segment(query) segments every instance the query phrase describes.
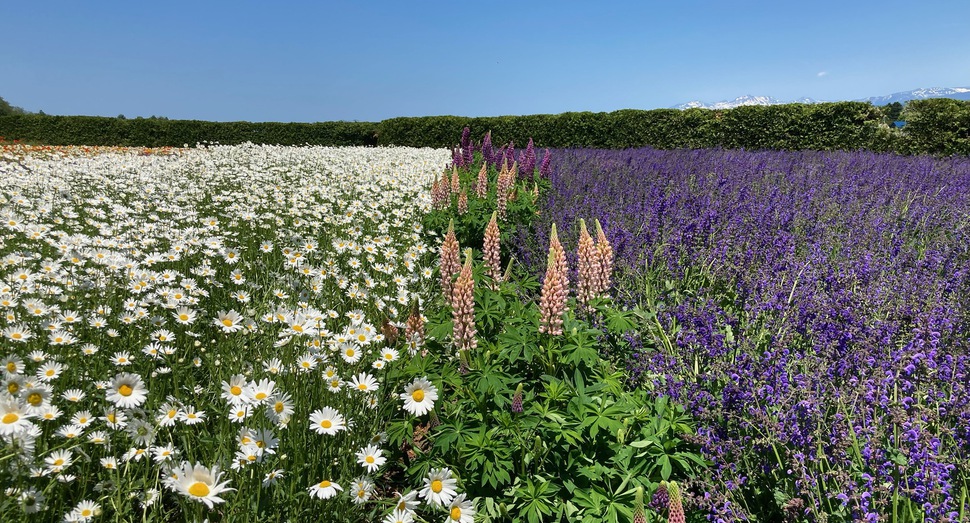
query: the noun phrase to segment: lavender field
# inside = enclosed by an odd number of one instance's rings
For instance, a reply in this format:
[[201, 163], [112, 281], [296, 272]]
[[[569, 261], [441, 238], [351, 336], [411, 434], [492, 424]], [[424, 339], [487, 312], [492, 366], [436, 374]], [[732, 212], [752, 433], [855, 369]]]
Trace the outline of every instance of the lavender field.
[[516, 255], [536, 276], [544, 270], [550, 225], [558, 223], [564, 244], [576, 245], [579, 218], [600, 220], [617, 256], [613, 298], [635, 309], [640, 322], [624, 353], [611, 354], [628, 368], [637, 386], [684, 403], [697, 421], [699, 442], [712, 467], [685, 487], [686, 502], [707, 512], [709, 520], [804, 521], [957, 521], [967, 516], [970, 481], [970, 267], [970, 159], [909, 157], [858, 152], [665, 151], [638, 149], [625, 151], [553, 150], [550, 183], [537, 222], [519, 232]]

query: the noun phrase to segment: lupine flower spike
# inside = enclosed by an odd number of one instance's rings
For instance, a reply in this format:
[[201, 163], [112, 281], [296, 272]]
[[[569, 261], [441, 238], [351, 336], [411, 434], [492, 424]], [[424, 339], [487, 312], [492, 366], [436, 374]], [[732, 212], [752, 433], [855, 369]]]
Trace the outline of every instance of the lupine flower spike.
[[456, 167], [453, 167], [450, 182], [450, 188], [452, 194], [458, 194], [460, 191], [460, 180], [457, 169]]
[[497, 211], [494, 211], [487, 225], [485, 230], [483, 252], [488, 276], [497, 283], [501, 282], [502, 276], [500, 262], [500, 232], [497, 223]]
[[453, 220], [451, 220], [445, 237], [440, 248], [440, 262], [439, 266], [440, 274], [440, 281], [443, 294], [445, 298], [450, 300], [452, 292], [453, 278], [456, 273], [461, 269], [460, 256], [460, 246], [455, 235], [454, 230]]
[[510, 409], [512, 413], [523, 413], [523, 384], [519, 383], [513, 395]]
[[599, 287], [601, 277], [600, 256], [593, 239], [589, 234], [584, 220], [580, 219], [580, 235], [577, 253], [578, 263], [577, 300], [582, 307], [586, 308], [591, 299], [597, 296], [600, 291]]
[[483, 163], [478, 175], [475, 187], [476, 196], [480, 199], [482, 199], [486, 197], [488, 193], [488, 177], [487, 173], [488, 169], [488, 163]]
[[453, 338], [456, 348], [460, 351], [470, 349], [474, 349], [477, 345], [476, 331], [474, 321], [474, 302], [473, 298], [474, 282], [472, 275], [472, 251], [469, 247], [465, 252], [465, 263], [453, 285], [451, 300], [454, 327]]
[[[555, 224], [553, 224], [550, 239], [550, 245], [547, 263], [547, 268], [540, 296], [540, 319], [539, 332], [554, 335], [561, 335], [563, 322], [562, 315], [565, 309], [567, 294], [568, 277], [564, 274], [565, 270], [565, 256], [557, 236]], [[560, 253], [563, 257], [560, 264]]]
[[632, 521], [634, 523], [647, 523], [643, 500], [643, 487], [641, 486], [637, 488], [635, 494], [634, 509]]
[[510, 190], [515, 176], [507, 169], [503, 168], [498, 177], [496, 192], [496, 205], [498, 216], [498, 218], [504, 221], [506, 217], [506, 213]]
[[530, 138], [525, 151], [520, 156], [520, 162], [521, 172], [524, 177], [531, 177], [534, 175], [534, 171], [536, 164], [536, 154], [532, 138]]
[[461, 190], [458, 197], [457, 208], [459, 215], [464, 215], [468, 210], [468, 196], [467, 191]]
[[603, 295], [607, 291], [611, 284], [611, 279], [614, 256], [612, 248], [604, 232], [598, 219], [596, 219], [595, 224], [597, 234], [596, 245], [596, 249], [598, 254], [599, 272], [594, 289], [595, 295]]
[[684, 510], [682, 504], [682, 499], [678, 484], [674, 480], [668, 483], [669, 500], [668, 509], [668, 523], [685, 523], [686, 520]]
[[408, 345], [408, 351], [413, 356], [424, 346], [425, 338], [424, 321], [417, 299], [412, 302], [411, 311], [405, 326], [405, 335]]
[[493, 153], [493, 149], [491, 135], [491, 131], [488, 131], [483, 139], [481, 150], [484, 164], [487, 165], [495, 163]]

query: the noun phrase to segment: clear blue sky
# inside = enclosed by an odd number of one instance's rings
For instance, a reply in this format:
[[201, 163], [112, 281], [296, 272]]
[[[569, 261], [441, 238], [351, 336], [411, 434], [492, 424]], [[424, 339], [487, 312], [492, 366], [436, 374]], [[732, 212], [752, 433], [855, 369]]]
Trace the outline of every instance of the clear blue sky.
[[286, 2], [258, 1], [37, 1], [4, 2], [1, 7], [0, 95], [13, 105], [51, 114], [162, 116], [181, 119], [275, 121], [379, 120], [396, 116], [451, 115], [478, 116], [664, 108], [692, 100], [712, 102], [752, 93], [788, 100], [804, 97], [826, 100], [854, 99], [925, 87], [970, 87], [970, 1], [714, 1], [409, 1]]

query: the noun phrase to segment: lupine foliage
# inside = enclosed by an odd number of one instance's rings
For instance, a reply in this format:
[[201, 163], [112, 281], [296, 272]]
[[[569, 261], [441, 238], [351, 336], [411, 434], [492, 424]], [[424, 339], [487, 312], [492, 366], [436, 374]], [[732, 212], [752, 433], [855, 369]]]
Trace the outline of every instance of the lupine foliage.
[[860, 152], [754, 152], [721, 150], [635, 151], [553, 150], [551, 189], [539, 202], [541, 214], [534, 225], [519, 232], [516, 255], [536, 275], [545, 269], [548, 225], [557, 223], [564, 244], [576, 244], [578, 218], [599, 219], [616, 254], [618, 280], [611, 293], [635, 312], [639, 325], [628, 334], [629, 347], [612, 356], [626, 363], [640, 387], [684, 403], [700, 425], [704, 456], [714, 463], [711, 474], [684, 488], [685, 506], [703, 508], [712, 520], [807, 521], [965, 521], [967, 517], [970, 443], [970, 250], [970, 159], [907, 157]]

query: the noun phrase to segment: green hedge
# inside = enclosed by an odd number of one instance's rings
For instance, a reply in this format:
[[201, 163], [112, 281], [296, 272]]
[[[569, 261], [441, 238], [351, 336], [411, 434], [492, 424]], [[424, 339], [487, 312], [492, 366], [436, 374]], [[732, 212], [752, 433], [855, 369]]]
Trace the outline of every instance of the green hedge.
[[912, 154], [927, 153], [947, 155], [970, 155], [970, 101], [964, 101], [942, 98], [938, 99], [915, 100], [907, 103], [901, 117], [906, 121], [903, 132], [907, 138], [903, 152]]
[[491, 130], [495, 145], [511, 141], [524, 145], [531, 136], [540, 147], [563, 147], [621, 148], [651, 146], [664, 149], [713, 147], [769, 149], [856, 149], [870, 146], [883, 119], [881, 112], [870, 104], [857, 101], [814, 105], [794, 104], [771, 106], [746, 106], [728, 110], [690, 109], [624, 110], [607, 113], [574, 112], [555, 115], [535, 115], [516, 117], [466, 118], [450, 116], [395, 118], [383, 121], [378, 126], [378, 143], [384, 145], [435, 146], [452, 145], [466, 124], [477, 133]]
[[191, 120], [133, 119], [80, 116], [51, 116], [30, 114], [0, 117], [0, 136], [26, 142], [52, 145], [127, 146], [145, 146], [149, 147], [193, 145], [200, 142], [217, 142], [221, 144], [235, 144], [247, 142], [286, 145], [310, 144], [339, 146], [352, 145], [376, 145], [376, 124], [355, 122], [288, 123], [214, 122]]
[[0, 117], [0, 136], [27, 142], [60, 145], [180, 146], [197, 142], [337, 145], [401, 145], [421, 147], [453, 147], [465, 126], [470, 127], [476, 140], [490, 129], [495, 146], [511, 142], [522, 148], [531, 137], [538, 147], [560, 147], [623, 148], [650, 146], [663, 149], [709, 147], [800, 150], [865, 149], [913, 154], [970, 154], [970, 102], [945, 99], [909, 101], [902, 117], [908, 122], [902, 130], [889, 129], [882, 111], [868, 103], [846, 102], [805, 105], [747, 106], [726, 110], [689, 109], [623, 110], [606, 113], [578, 112], [516, 116], [484, 117], [437, 116], [392, 118], [378, 123], [338, 122], [300, 123], [207, 122], [186, 120], [136, 119], [72, 116], [16, 115]]

